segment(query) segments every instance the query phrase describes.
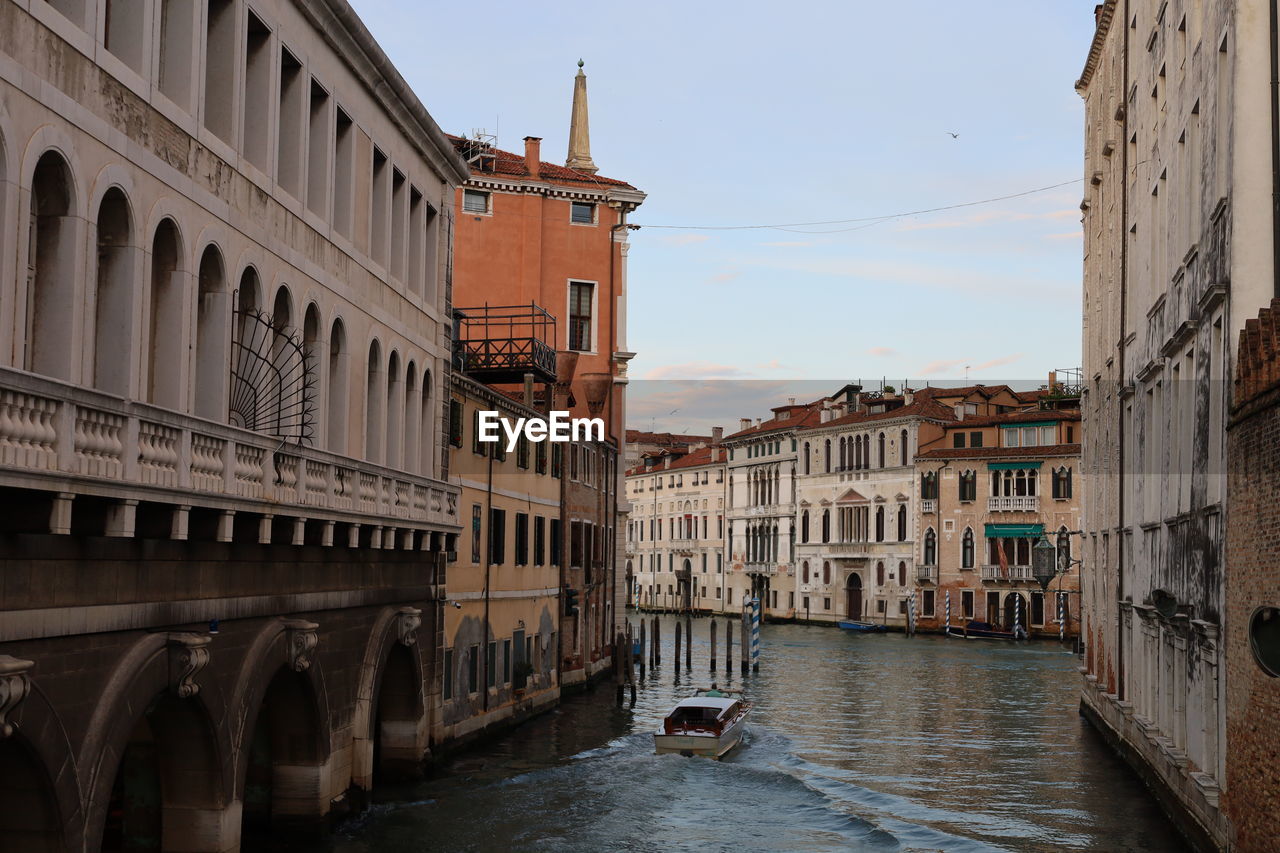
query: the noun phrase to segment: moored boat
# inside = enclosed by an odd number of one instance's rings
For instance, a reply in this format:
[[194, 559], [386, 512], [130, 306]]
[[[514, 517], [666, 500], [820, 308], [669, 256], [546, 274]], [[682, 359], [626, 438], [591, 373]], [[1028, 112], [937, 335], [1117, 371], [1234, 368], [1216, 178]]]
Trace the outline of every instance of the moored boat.
[[838, 622], [840, 628], [848, 631], [874, 633], [887, 631], [886, 626], [870, 622], [866, 622], [854, 620], [847, 620]]
[[968, 639], [998, 639], [1005, 640], [1026, 639], [1026, 633], [1024, 628], [1020, 634], [1014, 631], [1007, 631], [997, 628], [986, 622], [973, 620], [961, 628], [948, 630], [950, 636]]
[[713, 684], [709, 689], [699, 691], [694, 696], [680, 701], [664, 719], [662, 725], [654, 734], [655, 750], [657, 754], [676, 753], [687, 756], [701, 756], [721, 758], [740, 743], [750, 705], [739, 696], [730, 695], [741, 692], [718, 688]]

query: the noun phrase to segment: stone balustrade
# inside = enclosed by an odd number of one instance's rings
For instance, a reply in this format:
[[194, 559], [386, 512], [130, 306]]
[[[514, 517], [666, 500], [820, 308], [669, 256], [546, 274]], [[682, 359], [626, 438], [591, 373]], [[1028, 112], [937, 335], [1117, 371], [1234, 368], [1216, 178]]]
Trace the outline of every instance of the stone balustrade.
[[458, 490], [446, 483], [307, 447], [281, 443], [279, 439], [10, 369], [0, 367], [0, 460], [8, 485], [75, 493], [79, 484], [90, 493], [120, 498], [206, 504], [220, 508], [282, 513], [382, 524], [389, 521], [428, 525], [456, 526]]

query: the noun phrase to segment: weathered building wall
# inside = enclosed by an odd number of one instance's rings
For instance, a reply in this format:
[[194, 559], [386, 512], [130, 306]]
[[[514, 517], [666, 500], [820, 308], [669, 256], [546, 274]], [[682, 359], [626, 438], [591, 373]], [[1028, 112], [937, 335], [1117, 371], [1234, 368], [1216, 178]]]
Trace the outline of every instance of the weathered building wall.
[[[1229, 629], [1225, 638], [1227, 718], [1225, 809], [1235, 831], [1236, 850], [1268, 850], [1280, 836], [1280, 780], [1275, 769], [1280, 761], [1280, 736], [1275, 725], [1280, 716], [1280, 680], [1277, 676], [1277, 644], [1267, 625], [1274, 625], [1280, 601], [1280, 572], [1276, 572], [1280, 524], [1280, 332], [1277, 328], [1280, 300], [1274, 300], [1255, 322], [1250, 320], [1240, 338], [1232, 416], [1227, 439], [1227, 475], [1231, 506], [1227, 527], [1226, 621]], [[1261, 662], [1252, 647], [1256, 628], [1259, 647]]]

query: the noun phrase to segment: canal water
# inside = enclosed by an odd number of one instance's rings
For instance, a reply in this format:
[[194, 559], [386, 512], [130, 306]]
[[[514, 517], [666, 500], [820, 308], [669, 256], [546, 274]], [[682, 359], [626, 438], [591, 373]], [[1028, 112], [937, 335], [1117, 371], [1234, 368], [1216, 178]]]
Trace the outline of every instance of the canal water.
[[[830, 627], [764, 625], [760, 672], [742, 678], [735, 653], [734, 673], [726, 678], [721, 664], [719, 684], [743, 688], [754, 706], [744, 743], [722, 762], [653, 753], [651, 734], [674, 701], [709, 683], [709, 619], [694, 620], [693, 669], [677, 668], [672, 647], [675, 622], [663, 620], [663, 664], [640, 687], [635, 709], [617, 709], [611, 683], [565, 701], [559, 709], [456, 759], [425, 783], [384, 791], [369, 810], [337, 831], [329, 848], [334, 853], [400, 853], [404, 851], [916, 851], [1180, 851], [1185, 849], [1139, 781], [1077, 714], [1078, 660], [1054, 643], [1013, 644], [897, 634], [854, 635]], [[724, 620], [718, 626], [723, 657]]]

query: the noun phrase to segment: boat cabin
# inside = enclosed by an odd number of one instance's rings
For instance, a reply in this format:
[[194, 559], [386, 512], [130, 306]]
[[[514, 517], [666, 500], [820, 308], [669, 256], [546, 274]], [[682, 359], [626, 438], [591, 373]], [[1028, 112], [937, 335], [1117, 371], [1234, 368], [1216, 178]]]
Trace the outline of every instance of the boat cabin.
[[682, 700], [664, 720], [664, 732], [668, 734], [688, 733], [695, 731], [704, 731], [710, 733], [719, 733], [724, 726], [738, 717], [742, 710], [742, 700], [727, 697], [722, 698], [699, 696]]

